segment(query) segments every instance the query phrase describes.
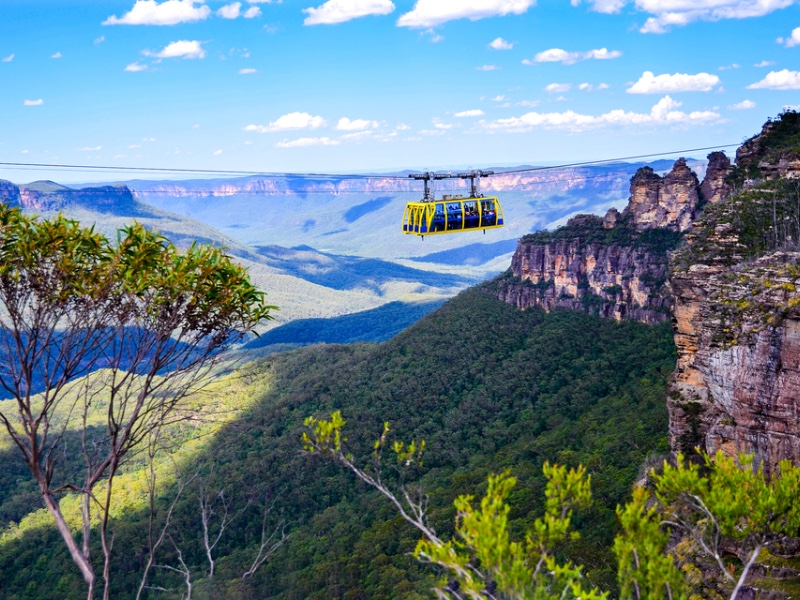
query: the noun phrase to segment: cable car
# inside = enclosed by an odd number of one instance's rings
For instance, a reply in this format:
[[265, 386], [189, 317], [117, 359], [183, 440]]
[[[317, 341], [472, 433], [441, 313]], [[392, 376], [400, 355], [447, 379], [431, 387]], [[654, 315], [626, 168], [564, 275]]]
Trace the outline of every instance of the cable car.
[[[504, 218], [502, 208], [497, 197], [485, 197], [479, 191], [479, 177], [491, 175], [493, 171], [473, 171], [454, 175], [447, 173], [432, 173], [412, 174], [408, 177], [424, 181], [425, 189], [422, 201], [407, 203], [403, 218], [403, 233], [420, 236], [455, 233], [473, 230], [500, 228], [504, 226]], [[431, 181], [446, 178], [471, 179], [471, 192], [469, 197], [454, 194], [444, 195], [439, 199], [434, 198]]]

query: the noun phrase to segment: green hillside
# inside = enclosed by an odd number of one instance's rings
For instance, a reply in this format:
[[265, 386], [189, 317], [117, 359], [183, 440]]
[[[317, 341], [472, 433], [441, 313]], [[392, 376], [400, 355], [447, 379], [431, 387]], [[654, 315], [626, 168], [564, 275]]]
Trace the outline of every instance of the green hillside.
[[[335, 465], [301, 452], [299, 440], [304, 417], [341, 410], [347, 422], [348, 444], [359, 463], [367, 464], [372, 442], [388, 419], [401, 439], [424, 438], [428, 444], [424, 469], [416, 475], [430, 496], [431, 521], [441, 534], [448, 535], [453, 521], [452, 499], [460, 493], [481, 493], [487, 474], [509, 468], [520, 481], [511, 499], [515, 527], [522, 528], [540, 513], [544, 483], [540, 468], [545, 459], [589, 467], [597, 506], [576, 519], [584, 537], [562, 551], [587, 565], [592, 582], [611, 588], [614, 568], [609, 548], [615, 529], [614, 505], [625, 499], [647, 456], [667, 451], [666, 380], [675, 362], [670, 325], [654, 327], [632, 322], [618, 323], [572, 312], [517, 311], [478, 287], [464, 292], [394, 338], [381, 344], [316, 346], [270, 356], [231, 373], [192, 401], [216, 414], [216, 422], [180, 426], [169, 435], [174, 460], [185, 472], [201, 472], [178, 502], [171, 532], [194, 578], [194, 598], [358, 599], [431, 597], [432, 574], [408, 556], [418, 536], [387, 504]], [[0, 445], [0, 458], [7, 467], [0, 472], [0, 598], [82, 598], [81, 580], [45, 515], [34, 511], [36, 496], [10, 447]], [[146, 498], [141, 456], [118, 485], [121, 501], [115, 511], [115, 598], [134, 598], [146, 552]], [[237, 516], [214, 551], [219, 560], [213, 581], [204, 576], [208, 567], [202, 547], [198, 495], [202, 486], [210, 493], [224, 489]], [[240, 579], [252, 561], [260, 538], [264, 500], [276, 503], [268, 520], [270, 527], [285, 518], [290, 539], [251, 579]], [[150, 583], [169, 591], [150, 591], [147, 598], [180, 598], [183, 578], [162, 568], [155, 571]], [[172, 483], [161, 488], [159, 519], [175, 490]], [[158, 558], [163, 564], [177, 566], [177, 553], [169, 546]], [[165, 459], [160, 466], [161, 481], [171, 482], [172, 462]]]

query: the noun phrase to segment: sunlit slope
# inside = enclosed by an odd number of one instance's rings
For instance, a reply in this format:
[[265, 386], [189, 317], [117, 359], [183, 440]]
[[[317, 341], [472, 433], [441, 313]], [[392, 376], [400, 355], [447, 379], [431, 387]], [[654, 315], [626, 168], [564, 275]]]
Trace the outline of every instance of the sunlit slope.
[[[568, 556], [591, 566], [590, 579], [604, 586], [614, 586], [609, 546], [615, 524], [614, 505], [627, 497], [647, 455], [666, 451], [665, 389], [675, 358], [670, 327], [606, 321], [590, 315], [567, 312], [517, 311], [477, 287], [464, 292], [386, 343], [318, 346], [268, 357], [243, 368], [199, 397], [228, 423], [219, 429], [208, 423], [176, 432], [177, 447], [190, 449], [177, 457], [191, 471], [202, 465], [208, 487], [227, 490], [242, 516], [220, 541], [215, 581], [203, 579], [207, 566], [202, 548], [196, 487], [185, 494], [176, 510], [174, 536], [192, 570], [197, 598], [273, 598], [286, 599], [377, 598], [420, 599], [430, 597], [430, 572], [409, 557], [418, 536], [383, 499], [372, 494], [339, 467], [299, 452], [303, 418], [341, 410], [346, 418], [348, 443], [358, 463], [369, 464], [372, 442], [389, 420], [398, 439], [424, 438], [428, 443], [423, 470], [408, 475], [420, 481], [430, 495], [432, 524], [446, 537], [453, 519], [452, 500], [459, 493], [480, 493], [487, 474], [508, 468], [521, 480], [512, 497], [514, 530], [520, 530], [542, 511], [541, 463], [545, 460], [588, 466], [598, 507], [576, 517], [583, 538], [564, 550]], [[80, 587], [79, 579], [51, 527], [24, 507], [36, 498], [18, 468], [0, 473], [0, 487], [8, 490], [0, 503], [0, 514], [21, 524], [0, 538], [0, 569], [4, 598], [64, 598]], [[138, 581], [147, 515], [139, 475], [128, 473], [116, 524], [115, 598], [131, 598]], [[266, 496], [275, 503], [275, 516], [288, 521], [291, 539], [252, 579], [240, 579], [253, 557], [263, 521], [256, 505]], [[171, 591], [163, 597], [181, 597], [182, 580], [161, 569], [152, 583]], [[4, 464], [17, 460], [11, 452], [0, 452]], [[394, 483], [394, 468], [387, 462], [385, 478]], [[161, 557], [166, 565], [176, 561], [174, 551]], [[168, 486], [162, 490], [164, 503], [174, 491]]]

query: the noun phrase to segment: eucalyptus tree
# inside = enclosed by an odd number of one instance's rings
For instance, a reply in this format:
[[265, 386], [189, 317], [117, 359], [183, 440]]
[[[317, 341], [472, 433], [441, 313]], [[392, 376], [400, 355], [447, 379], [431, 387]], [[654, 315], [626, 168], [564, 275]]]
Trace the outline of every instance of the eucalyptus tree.
[[[8, 400], [0, 402], [0, 421], [36, 481], [44, 503], [93, 597], [98, 586], [97, 562], [92, 560], [93, 535], [97, 536], [101, 552], [105, 599], [109, 596], [111, 545], [109, 522], [115, 479], [121, 466], [138, 452], [150, 433], [167, 424], [192, 417], [181, 400], [204, 383], [223, 351], [260, 323], [275, 307], [266, 304], [265, 295], [250, 282], [247, 273], [219, 248], [197, 244], [182, 252], [164, 237], [136, 223], [119, 231], [117, 242], [62, 216], [41, 220], [23, 214], [21, 209], [0, 204], [0, 387]], [[74, 532], [60, 502], [68, 493], [80, 499], [80, 531]]]

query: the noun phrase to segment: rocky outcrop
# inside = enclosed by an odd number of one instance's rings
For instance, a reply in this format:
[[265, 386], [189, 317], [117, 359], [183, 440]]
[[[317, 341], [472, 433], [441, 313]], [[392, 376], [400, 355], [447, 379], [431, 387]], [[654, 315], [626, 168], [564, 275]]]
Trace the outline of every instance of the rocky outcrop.
[[630, 214], [635, 228], [640, 231], [648, 229], [660, 228], [682, 232], [688, 230], [694, 218], [699, 198], [699, 182], [696, 175], [687, 165], [685, 159], [681, 158], [674, 165], [672, 171], [662, 178], [649, 167], [642, 167], [631, 180], [630, 199], [623, 216]]
[[603, 219], [589, 215], [578, 215], [563, 228], [553, 233], [544, 232], [520, 239], [509, 271], [497, 281], [497, 297], [520, 308], [539, 306], [545, 309], [564, 308], [596, 313], [613, 319], [633, 319], [649, 323], [661, 322], [669, 318], [673, 300], [667, 284], [668, 252], [676, 246], [682, 233], [689, 228], [699, 202], [700, 186], [697, 177], [683, 159], [679, 159], [664, 178], [648, 167], [640, 168], [631, 180], [629, 204], [622, 214], [611, 208]]
[[768, 473], [773, 471], [780, 460], [789, 459], [800, 465], [800, 298], [796, 292], [800, 270], [800, 253], [778, 252], [735, 267], [697, 264], [673, 274], [670, 281], [675, 300], [674, 324], [678, 361], [670, 386], [669, 402], [671, 448], [676, 452], [692, 453], [697, 446], [711, 453], [721, 450], [726, 454], [753, 453]]
[[20, 192], [18, 187], [9, 181], [4, 180], [0, 180], [0, 201], [4, 202], [11, 205], [18, 205], [20, 198]]
[[585, 215], [571, 220], [566, 229], [576, 230], [576, 235], [570, 239], [556, 239], [546, 243], [523, 239], [519, 242], [509, 273], [498, 281], [498, 297], [508, 303], [523, 309], [537, 305], [547, 310], [562, 308], [595, 313], [618, 320], [629, 318], [650, 323], [661, 322], [669, 318], [672, 300], [665, 286], [668, 269], [667, 253], [649, 250], [625, 241], [614, 243], [591, 240], [591, 231], [602, 230], [603, 222], [599, 217]]
[[716, 203], [729, 196], [731, 192], [731, 187], [727, 180], [732, 168], [731, 162], [724, 152], [717, 151], [707, 155], [708, 162], [705, 177], [700, 187], [700, 193], [701, 197], [705, 202]]
[[781, 178], [793, 179], [800, 178], [800, 130], [800, 112], [788, 111], [780, 115], [778, 119], [766, 122], [759, 134], [749, 139], [736, 151], [736, 165], [744, 170], [747, 177], [753, 177], [770, 180]]

